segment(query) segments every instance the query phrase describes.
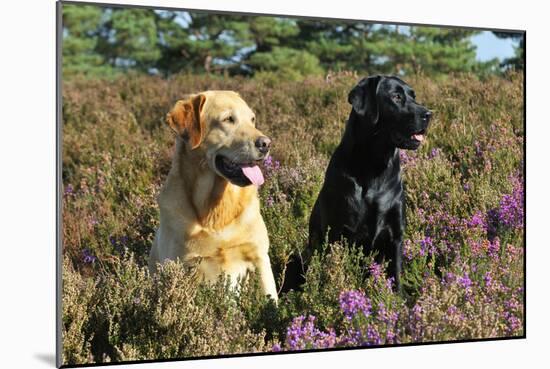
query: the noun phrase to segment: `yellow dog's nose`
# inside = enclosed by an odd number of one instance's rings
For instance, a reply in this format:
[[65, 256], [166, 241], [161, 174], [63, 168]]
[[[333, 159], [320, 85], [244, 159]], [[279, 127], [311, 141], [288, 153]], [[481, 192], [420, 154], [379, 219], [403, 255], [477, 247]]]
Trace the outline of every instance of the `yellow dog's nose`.
[[266, 154], [269, 150], [271, 143], [271, 139], [266, 136], [261, 136], [255, 141], [255, 145], [262, 154]]

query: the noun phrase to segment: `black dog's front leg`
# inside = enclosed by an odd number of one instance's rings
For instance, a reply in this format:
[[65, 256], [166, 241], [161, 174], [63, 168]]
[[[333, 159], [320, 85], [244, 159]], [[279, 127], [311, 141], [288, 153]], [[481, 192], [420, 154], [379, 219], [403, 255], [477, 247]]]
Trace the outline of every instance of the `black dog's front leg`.
[[402, 237], [392, 240], [391, 252], [391, 256], [388, 268], [389, 276], [394, 278], [395, 288], [398, 293], [401, 293], [401, 282], [400, 278], [402, 269]]
[[390, 229], [386, 228], [377, 235], [377, 236], [373, 242], [373, 248], [378, 251], [375, 261], [381, 264], [389, 261], [387, 272], [388, 277], [393, 278], [394, 280], [396, 290], [400, 292], [401, 288], [401, 284], [400, 280], [402, 260], [402, 236], [394, 234]]
[[401, 293], [401, 281], [400, 279], [402, 266], [403, 244], [404, 225], [401, 207], [395, 207], [386, 214], [384, 221], [373, 242], [373, 249], [378, 251], [376, 261], [380, 263], [387, 261], [389, 262], [387, 273], [390, 278], [394, 278], [395, 287], [397, 292]]

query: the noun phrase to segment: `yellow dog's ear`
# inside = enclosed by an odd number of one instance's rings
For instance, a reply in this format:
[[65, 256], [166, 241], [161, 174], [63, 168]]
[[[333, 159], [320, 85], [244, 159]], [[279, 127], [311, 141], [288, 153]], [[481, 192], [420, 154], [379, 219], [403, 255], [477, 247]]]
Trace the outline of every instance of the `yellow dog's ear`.
[[189, 139], [192, 150], [198, 147], [202, 141], [204, 132], [204, 122], [200, 115], [205, 101], [206, 99], [204, 95], [199, 94], [197, 95], [193, 95], [186, 99], [177, 101], [173, 108], [166, 116], [166, 121], [171, 128], [178, 134]]

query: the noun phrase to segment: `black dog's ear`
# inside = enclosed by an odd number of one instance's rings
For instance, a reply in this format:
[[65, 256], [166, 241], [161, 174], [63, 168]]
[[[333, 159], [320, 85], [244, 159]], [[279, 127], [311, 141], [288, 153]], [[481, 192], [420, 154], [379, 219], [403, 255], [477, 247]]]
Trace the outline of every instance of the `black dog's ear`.
[[376, 95], [377, 87], [381, 79], [381, 75], [377, 75], [362, 79], [350, 92], [348, 96], [348, 101], [352, 106], [355, 112], [361, 116], [370, 115], [375, 124], [378, 119], [378, 111], [376, 99]]

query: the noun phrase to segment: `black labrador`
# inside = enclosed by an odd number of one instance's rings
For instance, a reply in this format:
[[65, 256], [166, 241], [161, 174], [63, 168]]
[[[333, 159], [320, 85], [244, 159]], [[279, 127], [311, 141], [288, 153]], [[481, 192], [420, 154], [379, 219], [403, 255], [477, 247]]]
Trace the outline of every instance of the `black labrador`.
[[283, 291], [297, 288], [302, 284], [310, 255], [326, 238], [330, 243], [345, 238], [349, 243], [362, 247], [365, 254], [377, 251], [377, 262], [389, 261], [388, 276], [393, 277], [398, 291], [401, 287], [400, 280], [403, 234], [405, 226], [405, 195], [400, 170], [399, 149], [416, 150], [424, 139], [432, 114], [427, 108], [417, 103], [414, 90], [398, 77], [377, 75], [362, 79], [349, 93], [348, 100], [352, 108], [342, 140], [332, 156], [325, 175], [325, 180], [312, 211], [309, 226], [309, 245], [302, 256], [295, 256], [286, 269]]

